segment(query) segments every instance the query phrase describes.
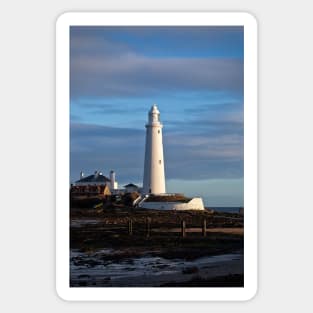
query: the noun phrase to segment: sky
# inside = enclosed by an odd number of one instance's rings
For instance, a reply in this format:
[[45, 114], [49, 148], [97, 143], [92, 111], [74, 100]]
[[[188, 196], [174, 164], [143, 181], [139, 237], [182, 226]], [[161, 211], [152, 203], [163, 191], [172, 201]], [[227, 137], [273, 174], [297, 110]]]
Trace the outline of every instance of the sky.
[[183, 193], [187, 196], [202, 196], [206, 206], [212, 207], [225, 206], [243, 206], [243, 163], [244, 159], [243, 150], [244, 134], [243, 103], [244, 55], [243, 48], [244, 38], [243, 27], [109, 27], [75, 26], [70, 28], [70, 178], [72, 183], [78, 180], [81, 169], [87, 176], [98, 170], [108, 177], [110, 170], [114, 170], [120, 186], [131, 182], [142, 186], [144, 161], [145, 127], [148, 117], [148, 110], [156, 103], [161, 113], [160, 118], [163, 125], [163, 135], [165, 170], [167, 192]]

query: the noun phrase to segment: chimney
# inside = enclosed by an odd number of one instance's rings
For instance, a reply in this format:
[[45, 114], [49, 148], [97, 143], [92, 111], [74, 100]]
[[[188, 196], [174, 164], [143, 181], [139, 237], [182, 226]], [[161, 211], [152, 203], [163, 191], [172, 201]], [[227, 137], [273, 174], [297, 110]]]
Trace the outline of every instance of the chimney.
[[115, 189], [115, 173], [112, 169], [110, 172], [110, 181], [111, 189]]

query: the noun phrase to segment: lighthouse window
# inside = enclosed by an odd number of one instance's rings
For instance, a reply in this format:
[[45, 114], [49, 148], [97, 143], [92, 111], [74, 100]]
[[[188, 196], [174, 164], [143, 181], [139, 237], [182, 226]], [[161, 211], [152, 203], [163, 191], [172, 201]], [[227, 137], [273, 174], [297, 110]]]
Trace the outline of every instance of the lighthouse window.
[[158, 130], [158, 133], [160, 133], [160, 130]]
[[159, 160], [159, 164], [161, 164], [161, 160]]

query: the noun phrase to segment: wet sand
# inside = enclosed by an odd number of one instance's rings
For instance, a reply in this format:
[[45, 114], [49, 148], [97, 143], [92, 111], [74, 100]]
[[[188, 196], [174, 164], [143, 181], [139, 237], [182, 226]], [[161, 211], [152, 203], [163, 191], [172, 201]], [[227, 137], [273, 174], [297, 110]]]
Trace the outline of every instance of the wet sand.
[[109, 250], [105, 251], [103, 250], [87, 256], [83, 253], [76, 251], [72, 251], [71, 256], [71, 266], [72, 270], [71, 283], [72, 287], [90, 286], [97, 287], [159, 287], [173, 284], [177, 285], [195, 280], [201, 280], [200, 286], [211, 279], [218, 277], [226, 277], [230, 275], [237, 275], [240, 279], [243, 272], [243, 257], [241, 253], [227, 254], [217, 256], [203, 257], [189, 261], [182, 259], [167, 259], [160, 257], [147, 255], [142, 257], [125, 259], [119, 262], [109, 261], [101, 261], [104, 254], [113, 253]]
[[[123, 209], [115, 211], [87, 211], [71, 212], [71, 231], [70, 286], [75, 287], [89, 286], [94, 287], [138, 287], [189, 286], [243, 286], [243, 217], [235, 214], [209, 214], [205, 212], [159, 212], [147, 210], [136, 211]], [[182, 237], [179, 225], [183, 219], [187, 222], [186, 237]], [[207, 221], [206, 236], [203, 236], [201, 227], [204, 217]], [[145, 222], [147, 217], [151, 218], [151, 228], [148, 235]], [[130, 236], [127, 222], [131, 218], [133, 222], [133, 230]]]

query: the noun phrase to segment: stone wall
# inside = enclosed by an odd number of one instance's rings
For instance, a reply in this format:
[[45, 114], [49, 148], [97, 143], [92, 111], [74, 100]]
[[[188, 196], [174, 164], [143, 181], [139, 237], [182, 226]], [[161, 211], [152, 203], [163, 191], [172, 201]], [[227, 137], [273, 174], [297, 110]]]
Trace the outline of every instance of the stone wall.
[[139, 206], [142, 208], [152, 209], [167, 210], [204, 210], [204, 206], [203, 203], [202, 198], [193, 198], [188, 202], [184, 203], [180, 202], [145, 202], [147, 201], [142, 202]]

